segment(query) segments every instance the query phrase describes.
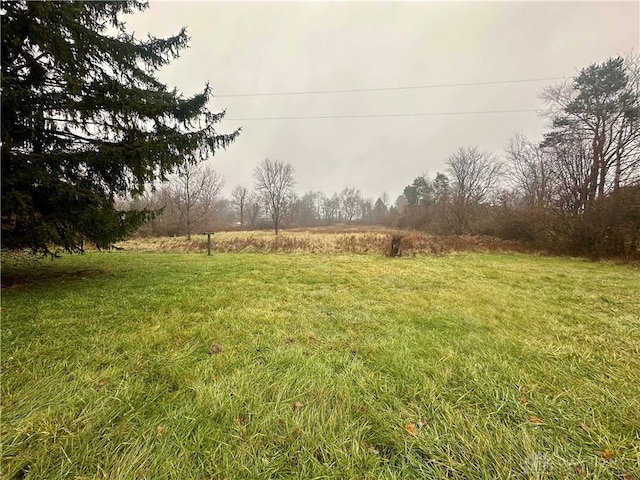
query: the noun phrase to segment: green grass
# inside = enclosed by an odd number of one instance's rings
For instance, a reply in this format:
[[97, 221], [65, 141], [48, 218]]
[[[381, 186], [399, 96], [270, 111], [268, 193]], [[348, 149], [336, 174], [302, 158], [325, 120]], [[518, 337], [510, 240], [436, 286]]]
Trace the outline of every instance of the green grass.
[[66, 256], [54, 262], [17, 266], [5, 259], [3, 281], [22, 280], [2, 291], [2, 478], [220, 479], [333, 478], [639, 478], [640, 454], [640, 274], [637, 268], [578, 260], [510, 254], [470, 254], [392, 259], [375, 255], [145, 254], [123, 252]]

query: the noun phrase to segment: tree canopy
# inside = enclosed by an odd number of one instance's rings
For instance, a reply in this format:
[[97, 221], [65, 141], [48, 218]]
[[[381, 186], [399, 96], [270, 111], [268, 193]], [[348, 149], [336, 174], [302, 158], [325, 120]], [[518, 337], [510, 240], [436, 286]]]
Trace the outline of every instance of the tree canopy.
[[2, 2], [1, 62], [2, 70], [2, 247], [8, 249], [27, 249], [40, 253], [52, 253], [52, 248], [61, 247], [68, 251], [79, 251], [85, 238], [102, 248], [124, 237], [153, 216], [154, 212], [146, 209], [122, 211], [116, 209], [115, 198], [143, 193], [146, 186], [158, 180], [163, 181], [175, 168], [186, 160], [194, 163], [209, 157], [218, 149], [227, 147], [239, 133], [219, 134], [214, 127], [225, 114], [208, 111], [207, 103], [212, 94], [208, 85], [200, 92], [188, 97], [168, 88], [157, 79], [156, 72], [178, 56], [189, 41], [184, 27], [173, 37], [137, 39], [127, 32], [120, 17], [148, 7], [144, 1], [126, 1]]

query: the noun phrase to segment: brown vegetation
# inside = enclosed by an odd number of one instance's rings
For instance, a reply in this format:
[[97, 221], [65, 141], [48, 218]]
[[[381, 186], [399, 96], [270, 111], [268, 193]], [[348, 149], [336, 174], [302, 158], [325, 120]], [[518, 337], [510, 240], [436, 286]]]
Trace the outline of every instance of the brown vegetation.
[[[332, 254], [341, 254], [348, 253], [389, 255], [392, 240], [401, 238], [398, 250], [402, 256], [425, 255], [437, 255], [460, 251], [474, 252], [489, 251], [531, 251], [520, 243], [487, 236], [468, 235], [456, 236], [436, 236], [416, 231], [403, 231], [373, 227], [369, 229], [361, 228], [338, 227], [301, 230], [291, 230], [275, 235], [271, 232], [258, 231], [252, 232], [221, 232], [212, 236], [212, 252], [225, 253], [293, 253], [298, 252]], [[119, 244], [127, 250], [135, 251], [184, 252], [207, 252], [207, 237], [194, 235], [191, 240], [181, 237], [136, 238]]]

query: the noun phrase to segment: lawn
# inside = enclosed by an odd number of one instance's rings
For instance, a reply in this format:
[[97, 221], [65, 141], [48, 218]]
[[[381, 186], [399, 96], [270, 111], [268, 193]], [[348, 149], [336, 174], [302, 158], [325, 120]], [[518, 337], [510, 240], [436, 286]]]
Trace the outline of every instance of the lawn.
[[640, 273], [637, 267], [519, 254], [477, 253], [389, 258], [380, 255], [260, 254], [131, 253], [126, 251], [68, 256], [34, 265], [4, 259], [2, 302], [2, 408], [1, 412], [2, 478], [218, 479], [513, 478], [640, 478]]

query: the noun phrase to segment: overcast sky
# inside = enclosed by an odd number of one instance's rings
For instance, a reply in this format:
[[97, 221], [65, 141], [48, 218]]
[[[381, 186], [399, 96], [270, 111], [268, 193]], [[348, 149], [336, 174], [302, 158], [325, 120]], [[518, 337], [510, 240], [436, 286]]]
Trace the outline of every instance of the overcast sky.
[[502, 156], [504, 148], [516, 131], [536, 141], [547, 128], [546, 120], [534, 112], [388, 117], [276, 120], [246, 120], [255, 118], [401, 114], [544, 109], [538, 96], [542, 88], [557, 81], [302, 95], [227, 97], [223, 95], [383, 88], [570, 77], [589, 64], [640, 50], [640, 2], [445, 2], [379, 3], [323, 2], [305, 3], [152, 1], [149, 10], [126, 18], [129, 29], [142, 39], [147, 33], [167, 37], [186, 25], [191, 47], [159, 74], [163, 83], [191, 95], [210, 82], [215, 96], [211, 109], [228, 111], [217, 131], [230, 132], [241, 126], [242, 133], [232, 146], [216, 154], [212, 165], [225, 177], [227, 194], [237, 183], [253, 188], [253, 169], [265, 156], [294, 165], [297, 193], [313, 190], [331, 194], [347, 186], [360, 188], [364, 196], [375, 199], [386, 191], [392, 202], [417, 175], [445, 170], [447, 158], [461, 146], [477, 146]]

